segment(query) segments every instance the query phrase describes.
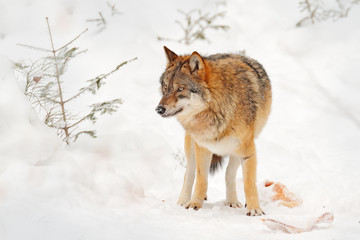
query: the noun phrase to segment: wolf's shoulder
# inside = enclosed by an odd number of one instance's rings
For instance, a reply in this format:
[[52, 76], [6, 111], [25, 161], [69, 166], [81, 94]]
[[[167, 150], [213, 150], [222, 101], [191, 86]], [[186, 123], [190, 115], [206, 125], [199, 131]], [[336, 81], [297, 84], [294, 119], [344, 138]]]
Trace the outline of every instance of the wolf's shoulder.
[[251, 60], [249, 59], [254, 60], [246, 56], [241, 52], [238, 53], [218, 53], [214, 54], [204, 57], [207, 60], [214, 61], [226, 59], [230, 60], [231, 59], [242, 61]]
[[247, 66], [254, 70], [258, 76], [258, 77], [262, 77], [266, 76], [266, 73], [262, 65], [256, 60], [242, 54], [228, 53], [220, 53], [218, 54], [213, 54], [203, 58], [207, 60], [208, 61], [213, 62], [215, 65], [220, 64], [233, 63], [237, 63], [243, 66]]
[[223, 53], [217, 53], [219, 54], [215, 54], [204, 57], [207, 60], [214, 61], [221, 60], [232, 59], [236, 59], [241, 61], [245, 58], [244, 56], [239, 54]]

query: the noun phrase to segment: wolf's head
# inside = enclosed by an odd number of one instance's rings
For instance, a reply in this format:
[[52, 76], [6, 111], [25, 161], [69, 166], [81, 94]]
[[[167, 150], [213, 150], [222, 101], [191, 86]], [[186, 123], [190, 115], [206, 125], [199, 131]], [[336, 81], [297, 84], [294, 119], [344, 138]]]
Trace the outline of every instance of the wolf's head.
[[156, 109], [157, 113], [164, 117], [195, 114], [206, 108], [206, 85], [205, 81], [206, 77], [205, 71], [206, 65], [202, 57], [197, 52], [193, 52], [191, 55], [179, 56], [164, 46], [165, 51], [168, 62], [165, 71], [160, 78], [161, 90], [163, 96], [159, 104]]

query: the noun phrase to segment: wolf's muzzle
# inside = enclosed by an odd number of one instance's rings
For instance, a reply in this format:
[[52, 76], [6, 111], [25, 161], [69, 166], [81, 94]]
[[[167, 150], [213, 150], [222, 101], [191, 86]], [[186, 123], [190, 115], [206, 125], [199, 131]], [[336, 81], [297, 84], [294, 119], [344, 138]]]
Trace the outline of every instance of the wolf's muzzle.
[[165, 113], [166, 109], [166, 108], [161, 105], [160, 105], [155, 108], [157, 109], [155, 109], [158, 114], [163, 115]]

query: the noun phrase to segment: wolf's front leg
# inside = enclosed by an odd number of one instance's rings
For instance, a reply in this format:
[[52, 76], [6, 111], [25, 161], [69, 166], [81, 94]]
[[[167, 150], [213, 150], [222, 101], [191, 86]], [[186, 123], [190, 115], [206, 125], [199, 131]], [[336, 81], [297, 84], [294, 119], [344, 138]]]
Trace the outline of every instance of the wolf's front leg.
[[225, 205], [235, 208], [242, 208], [242, 204], [239, 201], [237, 196], [236, 185], [236, 177], [239, 166], [242, 160], [240, 157], [236, 156], [230, 156], [228, 165], [226, 171], [226, 175], [225, 179], [226, 185], [226, 201]]
[[185, 208], [192, 208], [196, 210], [202, 207], [204, 199], [206, 198], [208, 183], [208, 175], [210, 167], [212, 157], [212, 153], [210, 151], [205, 148], [198, 146], [195, 142], [196, 169], [196, 180], [195, 189], [192, 197], [190, 201], [186, 204], [185, 203]]
[[184, 180], [181, 192], [177, 203], [182, 206], [189, 202], [191, 198], [192, 189], [195, 177], [196, 162], [195, 157], [195, 149], [194, 142], [191, 138], [190, 135], [186, 134], [185, 137], [185, 153], [187, 162], [185, 176], [184, 175]]

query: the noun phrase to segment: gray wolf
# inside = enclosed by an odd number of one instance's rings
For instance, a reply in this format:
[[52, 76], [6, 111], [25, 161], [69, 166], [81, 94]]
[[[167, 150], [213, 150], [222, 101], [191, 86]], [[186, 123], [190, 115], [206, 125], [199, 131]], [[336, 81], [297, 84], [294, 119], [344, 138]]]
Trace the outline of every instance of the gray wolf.
[[[242, 206], [238, 199], [236, 191], [236, 176], [238, 168], [242, 165], [247, 214], [249, 216], [263, 215], [264, 213], [260, 206], [256, 184], [256, 174], [257, 160], [254, 140], [264, 127], [270, 113], [272, 97], [270, 80], [261, 64], [250, 58], [235, 54], [218, 54], [207, 56], [202, 56], [196, 51], [188, 55], [178, 55], [166, 47], [164, 47], [167, 59], [167, 66], [160, 78], [162, 97], [155, 111], [163, 117], [175, 116], [185, 130], [185, 151], [187, 163], [183, 186], [177, 203], [186, 208], [200, 209], [207, 198], [208, 178], [209, 169], [215, 170], [224, 156], [229, 156], [229, 162], [226, 171], [226, 205], [235, 208], [241, 208]], [[192, 195], [192, 190], [196, 172], [196, 179], [195, 188]]]

